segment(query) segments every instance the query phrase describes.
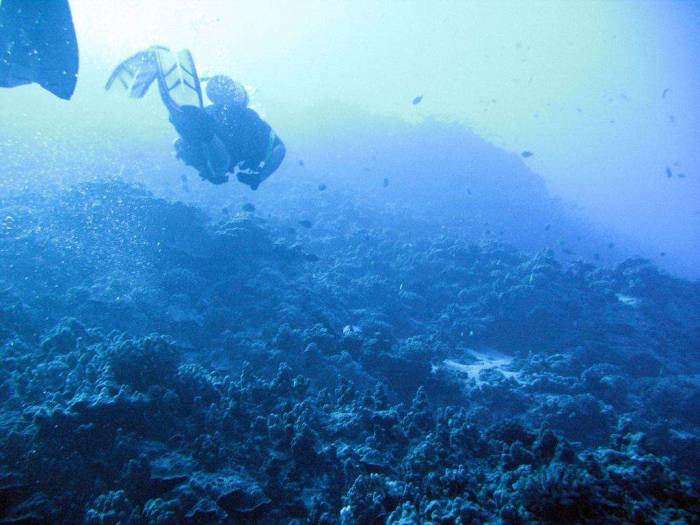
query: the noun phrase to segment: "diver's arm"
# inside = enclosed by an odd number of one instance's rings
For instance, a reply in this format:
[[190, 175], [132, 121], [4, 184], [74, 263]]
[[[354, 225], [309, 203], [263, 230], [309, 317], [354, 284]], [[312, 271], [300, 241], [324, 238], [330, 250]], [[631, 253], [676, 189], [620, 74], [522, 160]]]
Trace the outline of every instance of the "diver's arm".
[[180, 106], [178, 111], [170, 114], [170, 120], [181, 137], [175, 144], [176, 153], [179, 158], [199, 171], [201, 177], [213, 183], [218, 184], [228, 181], [227, 172], [230, 166], [230, 156], [221, 140], [215, 133], [215, 122], [203, 109], [193, 106]]
[[276, 171], [282, 163], [286, 154], [286, 148], [283, 142], [271, 130], [268, 150], [265, 158], [261, 163], [263, 167], [258, 166], [254, 169], [245, 171], [241, 171], [236, 174], [237, 178], [240, 182], [249, 186], [252, 190], [256, 190], [260, 184]]
[[206, 160], [202, 152], [201, 147], [197, 147], [199, 144], [193, 144], [185, 140], [180, 136], [173, 144], [176, 154], [177, 159], [194, 168], [201, 172], [206, 170]]
[[176, 158], [197, 170], [201, 178], [209, 181], [215, 184], [220, 184], [228, 181], [228, 176], [226, 173], [229, 163], [229, 158], [227, 153], [220, 142], [216, 137], [212, 141], [205, 143], [199, 142], [191, 143], [180, 137], [175, 141], [174, 146], [176, 153]]

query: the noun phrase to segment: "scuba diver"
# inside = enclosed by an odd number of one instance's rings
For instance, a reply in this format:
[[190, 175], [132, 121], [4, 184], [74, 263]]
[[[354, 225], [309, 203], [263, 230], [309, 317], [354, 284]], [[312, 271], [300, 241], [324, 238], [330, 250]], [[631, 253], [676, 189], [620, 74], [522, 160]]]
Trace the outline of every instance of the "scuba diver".
[[[205, 107], [204, 111], [212, 120], [208, 123], [200, 123], [195, 119], [197, 126], [202, 125], [206, 127], [194, 131], [195, 140], [191, 140], [192, 132], [190, 128], [193, 121], [191, 115], [180, 118], [171, 116], [171, 121], [182, 137], [175, 141], [176, 156], [187, 164], [196, 168], [201, 174], [206, 173], [206, 155], [202, 153], [196, 134], [210, 126], [214, 133], [222, 142], [230, 157], [228, 171], [235, 172], [239, 181], [250, 186], [254, 190], [279, 167], [285, 157], [286, 151], [284, 144], [267, 123], [253, 110], [248, 107], [249, 97], [244, 87], [229, 77], [222, 75], [216, 75], [208, 80], [206, 87], [206, 95], [213, 104]], [[216, 178], [207, 179], [216, 184], [228, 181], [228, 176], [223, 175]]]
[[196, 169], [202, 178], [214, 184], [222, 184], [229, 180], [228, 172], [235, 174], [238, 180], [254, 190], [280, 166], [286, 153], [284, 144], [271, 128], [255, 111], [248, 107], [249, 97], [243, 85], [226, 76], [220, 74], [206, 80], [206, 96], [213, 104], [204, 106], [201, 84], [190, 52], [186, 50], [175, 53], [161, 46], [154, 46], [131, 57], [118, 66], [108, 80], [106, 90], [121, 86], [132, 98], [142, 98], [152, 84], [156, 81], [161, 98], [169, 113], [169, 119], [180, 136], [174, 143], [177, 158]]
[[[218, 75], [208, 80], [206, 93], [212, 104], [204, 107], [200, 81], [190, 53], [186, 50], [176, 53], [160, 46], [154, 46], [131, 57], [118, 66], [107, 83], [107, 89], [115, 85], [124, 87], [130, 96], [137, 98], [143, 97], [156, 79], [162, 100], [180, 137], [175, 143], [177, 157], [199, 171], [201, 177], [215, 184], [228, 182], [228, 173], [235, 173], [239, 181], [250, 186], [254, 190], [280, 166], [286, 153], [284, 144], [271, 128], [255, 111], [248, 107], [249, 99], [243, 86], [226, 76]], [[79, 64], [78, 45], [68, 0], [0, 0], [0, 87], [12, 87], [36, 83], [62, 99], [70, 100], [76, 87]]]
[[14, 87], [31, 83], [36, 83], [55, 95], [66, 100], [70, 99], [76, 86], [79, 62], [77, 41], [68, 0], [0, 0], [0, 87]]

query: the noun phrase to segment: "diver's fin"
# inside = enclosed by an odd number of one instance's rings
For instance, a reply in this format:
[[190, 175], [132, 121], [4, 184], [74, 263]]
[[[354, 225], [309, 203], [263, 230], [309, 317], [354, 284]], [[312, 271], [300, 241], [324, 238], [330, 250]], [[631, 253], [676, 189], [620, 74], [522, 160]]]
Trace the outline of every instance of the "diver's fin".
[[142, 98], [146, 93], [155, 80], [157, 80], [160, 94], [163, 101], [170, 112], [177, 111], [181, 106], [188, 105], [202, 108], [203, 104], [200, 82], [191, 54], [187, 49], [176, 53], [165, 47], [159, 46], [154, 46], [138, 53], [119, 64], [107, 81], [105, 89], [124, 89], [129, 97]]
[[158, 70], [159, 89], [164, 102], [168, 109], [173, 110], [185, 105], [195, 106], [201, 108], [203, 107], [203, 100], [200, 82], [192, 56], [189, 50], [182, 50], [176, 53], [164, 48], [158, 48], [155, 54], [159, 65]]
[[35, 82], [62, 99], [70, 99], [76, 86], [79, 62], [77, 41], [68, 0], [1, 0], [0, 5], [0, 87], [13, 87]]
[[122, 89], [132, 98], [142, 98], [146, 93], [158, 75], [158, 64], [155, 53], [159, 47], [155, 46], [143, 51], [142, 51], [130, 57], [117, 66], [107, 81], [105, 90]]

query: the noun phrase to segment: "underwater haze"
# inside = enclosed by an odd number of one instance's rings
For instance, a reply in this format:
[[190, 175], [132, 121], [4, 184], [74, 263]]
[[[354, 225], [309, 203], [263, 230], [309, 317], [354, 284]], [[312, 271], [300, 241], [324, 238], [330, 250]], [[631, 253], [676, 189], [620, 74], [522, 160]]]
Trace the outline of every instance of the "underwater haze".
[[[439, 2], [429, 7], [421, 2], [271, 2], [249, 3], [152, 1], [98, 2], [72, 2], [81, 48], [82, 69], [74, 103], [68, 105], [33, 87], [2, 94], [2, 120], [13, 124], [3, 132], [4, 143], [16, 138], [3, 155], [15, 158], [31, 141], [23, 136], [53, 137], [70, 146], [84, 143], [94, 155], [115, 165], [104, 174], [136, 169], [128, 154], [139, 158], [142, 150], [171, 153], [161, 142], [173, 136], [155, 94], [138, 104], [105, 95], [102, 88], [110, 71], [127, 56], [156, 43], [193, 52], [201, 74], [228, 73], [255, 89], [253, 100], [287, 141], [293, 141], [295, 156], [321, 155], [339, 183], [374, 192], [379, 174], [356, 180], [343, 172], [364, 158], [352, 151], [356, 140], [371, 144], [391, 162], [392, 175], [429, 185], [442, 176], [459, 177], [470, 171], [483, 180], [494, 176], [469, 163], [470, 151], [454, 144], [428, 159], [431, 167], [414, 171], [414, 163], [399, 150], [404, 146], [385, 134], [376, 118], [395, 118], [399, 124], [419, 126], [429, 119], [458, 123], [508, 153], [533, 152], [522, 164], [543, 180], [549, 194], [618, 244], [614, 260], [638, 253], [680, 276], [700, 277], [700, 162], [697, 145], [700, 134], [700, 35], [700, 10], [695, 2]], [[321, 151], [317, 141], [336, 136], [331, 151]], [[560, 233], [546, 240], [552, 245], [572, 241]], [[421, 198], [408, 192], [403, 200], [415, 205]], [[416, 157], [430, 154], [418, 139]], [[63, 159], [46, 160], [58, 172]], [[81, 175], [70, 170], [61, 175], [73, 180]], [[425, 95], [419, 106], [409, 103], [417, 95]], [[169, 177], [137, 177], [142, 183]], [[348, 126], [361, 127], [346, 138]], [[579, 250], [588, 257], [599, 250]], [[459, 201], [453, 215], [462, 214]]]
[[[35, 83], [0, 89], [0, 502], [0, 525], [57, 523], [116, 524], [553, 524], [700, 523], [700, 4], [693, 1], [379, 1], [69, 0], [81, 61], [74, 95], [64, 101]], [[225, 184], [215, 171], [216, 139], [192, 141], [163, 87], [168, 50], [153, 51], [155, 45], [190, 51], [203, 86], [215, 75], [228, 75], [244, 85], [257, 116], [222, 142], [229, 160], [233, 144], [266, 154], [257, 168], [265, 171], [283, 140], [284, 161], [254, 191], [239, 166], [229, 170]], [[22, 0], [0, 0], [0, 87], [25, 70], [6, 68], [28, 34], [2, 21]], [[129, 82], [149, 77], [154, 83], [141, 99], [106, 85], [119, 70]], [[206, 167], [175, 157], [183, 142]], [[27, 0], [28, 11], [50, 4]], [[254, 126], [266, 133], [257, 145]]]

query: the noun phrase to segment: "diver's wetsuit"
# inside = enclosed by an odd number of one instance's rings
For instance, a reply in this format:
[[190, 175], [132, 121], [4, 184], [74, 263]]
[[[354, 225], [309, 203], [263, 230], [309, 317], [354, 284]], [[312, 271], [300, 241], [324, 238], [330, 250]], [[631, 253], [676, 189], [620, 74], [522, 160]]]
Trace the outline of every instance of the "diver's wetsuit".
[[[206, 163], [199, 145], [215, 135], [221, 140], [230, 157], [229, 172], [233, 172], [236, 168], [258, 172], [262, 163], [267, 161], [270, 151], [282, 142], [274, 133], [269, 125], [252, 109], [245, 107], [239, 107], [223, 104], [215, 104], [205, 107], [203, 113], [199, 108], [189, 107], [186, 115], [182, 115], [182, 120], [176, 115], [171, 115], [171, 121], [184, 140], [176, 143], [177, 154], [183, 161], [199, 170], [201, 175], [206, 179]], [[239, 180], [248, 184], [255, 189], [260, 182], [253, 177], [250, 182], [246, 182], [245, 176], [239, 176]], [[227, 179], [210, 181], [216, 183], [226, 182]]]
[[260, 163], [264, 161], [267, 155], [270, 139], [271, 127], [253, 110], [246, 107], [242, 108], [221, 104], [215, 104], [205, 108], [206, 113], [213, 117], [216, 126], [215, 131], [224, 144], [231, 157], [231, 170], [240, 163], [242, 168], [256, 170], [260, 168]]

